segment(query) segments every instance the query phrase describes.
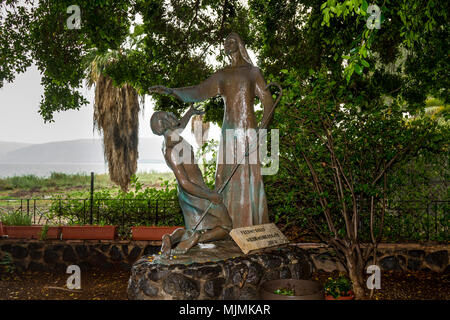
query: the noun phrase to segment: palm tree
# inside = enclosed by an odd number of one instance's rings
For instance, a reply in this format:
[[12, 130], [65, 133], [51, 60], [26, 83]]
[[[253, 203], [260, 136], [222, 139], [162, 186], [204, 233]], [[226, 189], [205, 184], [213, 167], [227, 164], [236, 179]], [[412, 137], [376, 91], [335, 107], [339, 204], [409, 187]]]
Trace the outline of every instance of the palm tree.
[[87, 84], [90, 89], [95, 84], [94, 119], [94, 127], [98, 129], [103, 136], [103, 143], [105, 158], [108, 164], [109, 173], [111, 181], [119, 185], [123, 191], [127, 191], [131, 176], [135, 174], [137, 170], [138, 148], [138, 133], [139, 121], [138, 116], [140, 108], [139, 103], [139, 96], [136, 90], [128, 84], [118, 87], [115, 86], [111, 78], [103, 73], [106, 66], [118, 60], [121, 52], [116, 50], [100, 55], [93, 51], [87, 58], [86, 62], [87, 80]]

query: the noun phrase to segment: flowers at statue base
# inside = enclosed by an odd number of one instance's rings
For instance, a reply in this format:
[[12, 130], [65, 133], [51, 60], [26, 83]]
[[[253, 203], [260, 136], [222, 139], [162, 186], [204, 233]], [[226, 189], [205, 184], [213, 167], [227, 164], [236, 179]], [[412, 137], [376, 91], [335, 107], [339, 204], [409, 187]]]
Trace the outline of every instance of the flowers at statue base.
[[337, 299], [341, 297], [349, 297], [353, 296], [352, 288], [352, 284], [350, 280], [344, 275], [341, 274], [338, 278], [334, 278], [329, 277], [324, 287], [326, 295], [331, 296], [335, 299]]

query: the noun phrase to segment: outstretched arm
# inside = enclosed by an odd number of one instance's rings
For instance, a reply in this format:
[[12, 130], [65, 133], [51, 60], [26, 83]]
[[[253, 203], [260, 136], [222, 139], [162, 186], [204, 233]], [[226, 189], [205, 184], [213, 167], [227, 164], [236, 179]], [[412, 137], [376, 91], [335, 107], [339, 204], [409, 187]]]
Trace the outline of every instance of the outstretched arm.
[[273, 117], [273, 113], [271, 116], [270, 112], [274, 104], [274, 101], [270, 92], [266, 87], [267, 85], [260, 70], [258, 69], [257, 68], [256, 75], [256, 94], [257, 96], [261, 101], [263, 105], [264, 109], [263, 117], [261, 122], [262, 124], [266, 122], [265, 126], [267, 127], [271, 121]]
[[203, 82], [198, 85], [194, 86], [185, 87], [179, 88], [167, 88], [163, 86], [154, 86], [149, 88], [149, 92], [153, 92], [165, 94], [169, 94], [174, 96], [180, 100], [186, 103], [200, 102], [217, 95], [220, 93], [220, 72], [216, 72]]

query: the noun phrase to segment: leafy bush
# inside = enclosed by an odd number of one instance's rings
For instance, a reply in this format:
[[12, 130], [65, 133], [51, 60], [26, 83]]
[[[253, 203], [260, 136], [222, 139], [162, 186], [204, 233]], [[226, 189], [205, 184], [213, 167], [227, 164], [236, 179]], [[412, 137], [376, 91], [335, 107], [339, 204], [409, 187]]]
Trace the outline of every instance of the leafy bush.
[[[101, 225], [115, 225], [119, 226], [119, 235], [127, 238], [131, 226], [144, 225], [183, 225], [183, 216], [178, 202], [176, 185], [174, 182], [164, 181], [161, 189], [151, 188], [145, 188], [135, 175], [132, 179], [130, 191], [126, 192], [118, 190], [103, 189], [95, 192], [92, 203], [92, 224]], [[77, 224], [82, 225], [91, 223], [91, 207], [90, 194], [87, 192], [72, 193], [69, 197], [56, 199], [52, 201], [47, 218], [51, 221], [70, 225]]]
[[13, 263], [13, 260], [10, 254], [8, 253], [6, 253], [4, 257], [0, 260], [0, 268], [5, 270], [5, 272], [12, 273], [15, 269], [15, 267]]
[[343, 275], [340, 275], [338, 278], [334, 279], [330, 277], [326, 283], [324, 287], [325, 291], [326, 294], [332, 296], [336, 299], [341, 296], [348, 296], [352, 294], [351, 292], [352, 286], [351, 281]]

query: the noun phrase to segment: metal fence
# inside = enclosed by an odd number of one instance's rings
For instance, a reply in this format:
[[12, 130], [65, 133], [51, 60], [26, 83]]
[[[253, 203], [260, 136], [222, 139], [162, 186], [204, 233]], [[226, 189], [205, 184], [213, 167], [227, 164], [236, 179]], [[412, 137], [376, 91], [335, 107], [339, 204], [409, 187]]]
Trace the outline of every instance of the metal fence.
[[[383, 227], [383, 240], [391, 242], [398, 241], [429, 241], [446, 242], [450, 241], [449, 233], [450, 215], [450, 201], [445, 201], [431, 200], [427, 201], [421, 200], [409, 200], [407, 201], [388, 201], [385, 214]], [[366, 215], [362, 214], [360, 229], [362, 231], [364, 240], [370, 240], [370, 220], [368, 210], [366, 210]], [[379, 215], [375, 220], [375, 225], [380, 224]]]
[[[84, 224], [115, 225], [119, 226], [119, 236], [126, 238], [130, 236], [130, 228], [134, 225], [183, 225], [183, 215], [177, 199], [96, 199], [92, 200], [88, 199], [9, 199], [0, 201], [0, 214], [15, 212], [26, 213], [31, 219], [33, 224]], [[450, 241], [449, 233], [450, 215], [450, 201], [414, 201], [389, 202], [386, 211], [383, 232], [383, 241], [389, 242], [400, 241], [433, 241], [446, 242]], [[366, 212], [361, 214], [361, 222], [360, 229], [363, 240], [370, 240], [370, 230], [369, 219]]]
[[183, 219], [182, 212], [177, 199], [95, 199], [91, 201], [90, 199], [9, 199], [7, 200], [0, 200], [0, 214], [17, 212], [26, 213], [31, 219], [33, 224], [49, 224], [70, 225], [74, 224], [109, 225], [117, 225], [119, 228], [119, 236], [126, 238], [130, 236], [130, 227], [136, 225], [183, 225]]

